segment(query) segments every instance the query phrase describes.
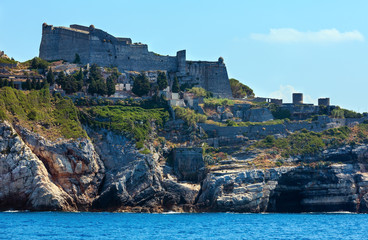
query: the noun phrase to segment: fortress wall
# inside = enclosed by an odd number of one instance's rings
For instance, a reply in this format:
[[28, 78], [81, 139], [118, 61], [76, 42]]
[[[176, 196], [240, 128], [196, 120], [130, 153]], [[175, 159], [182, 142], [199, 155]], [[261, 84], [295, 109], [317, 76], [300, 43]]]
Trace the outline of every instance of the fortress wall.
[[188, 75], [192, 76], [192, 83], [198, 83], [200, 86], [213, 93], [215, 97], [232, 98], [232, 94], [230, 85], [225, 64], [218, 62], [213, 62], [191, 61], [187, 61], [187, 71]]
[[224, 64], [217, 63], [215, 64], [208, 64], [206, 67], [206, 71], [205, 88], [209, 91], [210, 91], [216, 96], [224, 98], [232, 98], [232, 93], [228, 76], [226, 68]]
[[215, 97], [226, 97], [231, 98], [232, 96], [226, 68], [221, 57], [218, 62], [186, 61], [186, 54], [185, 50], [179, 51], [176, 56], [162, 56], [148, 51], [148, 46], [143, 44], [130, 44], [132, 39], [126, 38], [117, 38], [104, 31], [97, 29], [92, 25], [88, 28], [80, 25], [71, 25], [71, 28], [63, 27], [54, 27], [45, 23], [43, 26], [43, 31], [39, 56], [46, 60], [58, 60], [62, 59], [70, 62], [74, 61], [76, 52], [81, 58], [81, 63], [95, 63], [101, 66], [114, 66], [118, 67], [120, 71], [139, 71], [161, 70], [166, 71], [172, 75], [169, 76], [178, 76], [181, 83], [195, 84], [213, 92]]
[[43, 32], [40, 49], [40, 58], [47, 60], [58, 60], [62, 59], [71, 62], [73, 62], [75, 58], [75, 54], [78, 53], [80, 56], [82, 62], [88, 62], [89, 58], [89, 35], [80, 31], [71, 31], [67, 29], [61, 28], [53, 28], [47, 27], [43, 29]]
[[125, 47], [120, 47], [117, 54], [116, 64], [120, 70], [137, 71], [161, 70], [172, 71], [177, 71], [177, 64], [176, 57], [168, 56], [163, 56], [157, 55], [152, 52], [149, 52], [147, 45], [129, 45]]

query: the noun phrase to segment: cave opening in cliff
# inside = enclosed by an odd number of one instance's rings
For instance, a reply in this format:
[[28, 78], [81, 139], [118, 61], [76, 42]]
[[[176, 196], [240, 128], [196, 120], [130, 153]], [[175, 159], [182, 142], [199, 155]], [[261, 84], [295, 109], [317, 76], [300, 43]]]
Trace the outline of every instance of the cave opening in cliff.
[[277, 187], [271, 192], [269, 202], [267, 209], [268, 212], [294, 213], [306, 212], [302, 203], [304, 198], [304, 188], [307, 183], [306, 179], [301, 177], [295, 173], [291, 172], [286, 174], [279, 179]]
[[300, 190], [294, 190], [276, 189], [276, 190], [271, 199], [270, 198], [270, 203], [268, 209], [269, 211], [273, 212], [290, 213], [294, 213], [303, 212], [303, 208], [301, 203], [303, 199], [303, 198], [302, 194]]

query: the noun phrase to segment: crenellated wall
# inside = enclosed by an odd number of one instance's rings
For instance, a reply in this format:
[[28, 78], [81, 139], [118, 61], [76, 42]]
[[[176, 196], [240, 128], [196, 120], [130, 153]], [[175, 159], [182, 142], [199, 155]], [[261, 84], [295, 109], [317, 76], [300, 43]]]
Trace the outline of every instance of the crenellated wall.
[[164, 56], [148, 51], [148, 47], [146, 44], [136, 43], [132, 44], [131, 38], [117, 38], [104, 31], [97, 29], [92, 25], [89, 27], [78, 25], [71, 25], [70, 28], [66, 27], [54, 27], [43, 23], [42, 38], [40, 48], [40, 58], [50, 61], [63, 59], [69, 62], [74, 62], [76, 53], [79, 55], [82, 63], [95, 63], [101, 66], [114, 66], [118, 67], [120, 71], [138, 71], [163, 70], [171, 73], [170, 76], [177, 76], [182, 84], [186, 83], [195, 84], [204, 88], [209, 91], [213, 92], [214, 96], [231, 98], [232, 96], [228, 77], [226, 67], [221, 57], [217, 62], [186, 61], [186, 54], [185, 50], [179, 51], [176, 56]]

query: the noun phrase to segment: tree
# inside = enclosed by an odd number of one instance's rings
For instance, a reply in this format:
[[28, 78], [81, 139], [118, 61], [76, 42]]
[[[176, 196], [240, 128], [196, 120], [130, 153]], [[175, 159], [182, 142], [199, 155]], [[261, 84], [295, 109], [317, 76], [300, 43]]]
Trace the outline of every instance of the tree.
[[51, 68], [50, 67], [46, 77], [47, 81], [50, 85], [54, 84], [55, 80], [55, 78]]
[[64, 83], [66, 79], [65, 73], [62, 71], [60, 72], [59, 72], [57, 80], [56, 78], [56, 83], [62, 86]]
[[165, 89], [168, 85], [168, 83], [167, 78], [165, 73], [160, 71], [158, 74], [157, 81], [158, 86], [159, 90], [161, 90]]
[[108, 96], [110, 96], [114, 94], [115, 92], [115, 83], [114, 76], [112, 75], [108, 77], [106, 81], [107, 93]]
[[78, 53], [77, 54], [76, 52], [75, 57], [74, 63], [79, 64], [81, 63], [81, 61], [80, 57]]
[[14, 82], [15, 81], [11, 80], [9, 85], [11, 88], [15, 88]]
[[81, 67], [77, 75], [76, 76], [77, 81], [83, 81], [84, 75], [82, 69]]
[[92, 80], [92, 81], [89, 85], [88, 90], [87, 90], [89, 94], [93, 95], [93, 94], [97, 93], [97, 86], [96, 81]]
[[251, 98], [255, 96], [253, 90], [249, 87], [246, 85], [242, 84], [239, 80], [232, 78], [230, 79], [229, 79], [232, 92], [234, 98], [240, 98], [249, 97]]
[[5, 79], [3, 83], [3, 87], [5, 87], [9, 86], [9, 82], [8, 79]]
[[38, 79], [36, 85], [35, 89], [38, 90], [40, 90], [42, 88], [40, 79]]
[[36, 57], [32, 59], [31, 62], [30, 68], [33, 69], [40, 69], [45, 70], [50, 64], [50, 63], [40, 58]]
[[189, 88], [188, 92], [192, 93], [197, 97], [209, 98], [213, 96], [211, 92], [208, 91], [203, 88], [199, 87], [194, 87], [190, 89]]
[[98, 66], [97, 64], [92, 64], [92, 65], [89, 71], [89, 81], [88, 81], [89, 83], [93, 81], [91, 80], [96, 80], [104, 78], [103, 77], [101, 71], [101, 70]]
[[175, 76], [172, 88], [172, 92], [174, 93], [178, 93], [180, 90], [180, 86], [178, 80], [177, 76], [176, 78]]
[[3, 83], [4, 81], [1, 77], [0, 79], [0, 88], [3, 87]]
[[144, 73], [140, 73], [139, 75], [134, 77], [134, 82], [132, 90], [133, 93], [141, 97], [142, 96], [148, 94], [150, 90], [150, 85], [149, 81], [147, 77]]
[[25, 88], [27, 90], [31, 90], [32, 88], [32, 84], [30, 79], [28, 77], [26, 81]]
[[31, 89], [36, 89], [37, 82], [34, 76], [32, 79], [31, 85]]

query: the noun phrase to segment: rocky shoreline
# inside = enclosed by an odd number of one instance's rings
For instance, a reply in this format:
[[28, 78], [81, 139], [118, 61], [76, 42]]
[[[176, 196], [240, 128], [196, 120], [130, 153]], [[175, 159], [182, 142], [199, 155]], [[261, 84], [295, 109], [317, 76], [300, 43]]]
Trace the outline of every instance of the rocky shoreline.
[[[89, 139], [50, 141], [20, 126], [4, 121], [0, 126], [0, 210], [61, 211], [105, 211], [128, 212], [248, 212], [256, 213], [271, 212], [324, 212], [347, 211], [357, 213], [368, 213], [368, 145], [349, 146], [327, 150], [318, 155], [310, 157], [309, 162], [319, 162], [314, 165], [301, 164], [293, 166], [283, 166], [275, 168], [256, 169], [246, 169], [236, 163], [229, 163], [224, 167], [200, 169], [201, 177], [196, 181], [183, 181], [176, 172], [175, 166], [171, 166], [162, 160], [162, 150], [158, 151], [151, 147], [151, 154], [140, 153], [132, 140], [104, 129], [98, 131], [86, 128]], [[193, 170], [190, 165], [182, 167], [189, 177], [200, 166]], [[329, 161], [325, 165], [320, 160]]]

